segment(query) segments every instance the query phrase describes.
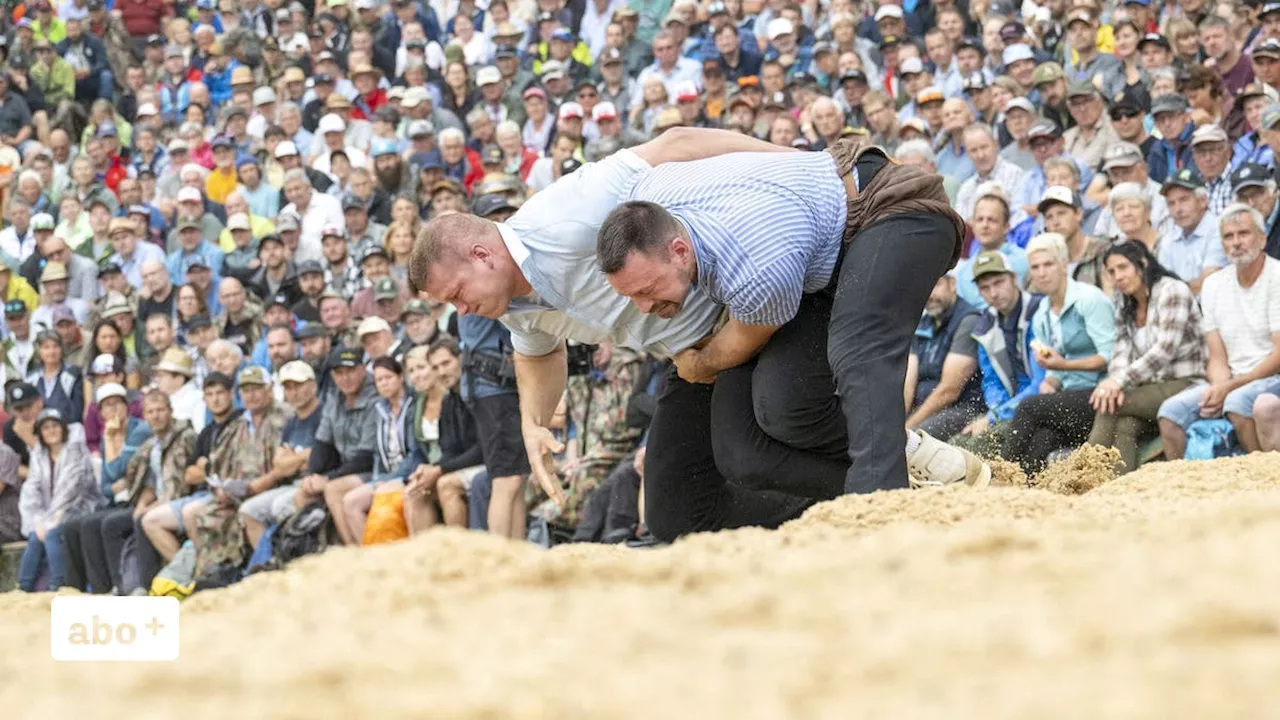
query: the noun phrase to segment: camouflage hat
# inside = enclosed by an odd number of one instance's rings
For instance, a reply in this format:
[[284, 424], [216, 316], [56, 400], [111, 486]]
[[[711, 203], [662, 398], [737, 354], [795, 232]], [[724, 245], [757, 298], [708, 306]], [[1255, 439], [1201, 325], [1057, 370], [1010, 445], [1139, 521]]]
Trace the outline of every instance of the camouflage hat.
[[244, 368], [238, 373], [238, 384], [242, 387], [248, 385], [271, 385], [270, 378], [266, 370], [260, 366], [252, 365]]

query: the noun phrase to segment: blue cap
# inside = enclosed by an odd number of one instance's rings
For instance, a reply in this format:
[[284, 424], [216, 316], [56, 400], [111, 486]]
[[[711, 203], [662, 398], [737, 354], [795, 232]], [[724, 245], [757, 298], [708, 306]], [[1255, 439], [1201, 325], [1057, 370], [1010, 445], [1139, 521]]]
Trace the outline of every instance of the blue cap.
[[118, 131], [114, 123], [110, 122], [104, 122], [99, 124], [96, 131], [96, 136], [100, 138], [105, 137], [114, 137], [118, 136]]
[[398, 144], [394, 139], [384, 138], [377, 138], [372, 142], [370, 153], [371, 157], [376, 157], [389, 154], [393, 155], [398, 152]]
[[257, 158], [252, 155], [242, 155], [236, 162], [236, 167], [237, 169], [246, 165], [253, 165], [258, 166], [260, 164]]
[[410, 164], [419, 170], [426, 169], [444, 169], [444, 165], [438, 152], [425, 152], [414, 154], [410, 159]]
[[216, 7], [214, 0], [197, 0], [195, 4], [197, 8], [202, 9], [215, 9]]
[[559, 28], [551, 34], [551, 39], [556, 40], [560, 40], [568, 42], [573, 42], [573, 37], [572, 32], [566, 28]]

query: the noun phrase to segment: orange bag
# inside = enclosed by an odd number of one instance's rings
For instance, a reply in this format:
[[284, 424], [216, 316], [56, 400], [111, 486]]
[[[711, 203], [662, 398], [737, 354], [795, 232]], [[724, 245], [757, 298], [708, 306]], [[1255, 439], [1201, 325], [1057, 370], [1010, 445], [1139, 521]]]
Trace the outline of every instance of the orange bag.
[[404, 517], [404, 491], [375, 493], [367, 519], [363, 540], [364, 545], [384, 544], [398, 541], [408, 538], [409, 532]]

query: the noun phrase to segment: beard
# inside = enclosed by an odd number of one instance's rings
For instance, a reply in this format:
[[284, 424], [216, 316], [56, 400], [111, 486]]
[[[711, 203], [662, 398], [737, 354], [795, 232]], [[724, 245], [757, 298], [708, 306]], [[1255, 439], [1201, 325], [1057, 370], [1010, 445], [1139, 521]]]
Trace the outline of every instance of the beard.
[[1256, 248], [1229, 255], [1229, 258], [1234, 265], [1239, 268], [1247, 267], [1257, 260], [1263, 251], [1263, 248]]
[[396, 162], [392, 167], [386, 168], [375, 168], [375, 173], [379, 186], [388, 193], [393, 195], [398, 193], [401, 186], [403, 174], [401, 161], [398, 158]]

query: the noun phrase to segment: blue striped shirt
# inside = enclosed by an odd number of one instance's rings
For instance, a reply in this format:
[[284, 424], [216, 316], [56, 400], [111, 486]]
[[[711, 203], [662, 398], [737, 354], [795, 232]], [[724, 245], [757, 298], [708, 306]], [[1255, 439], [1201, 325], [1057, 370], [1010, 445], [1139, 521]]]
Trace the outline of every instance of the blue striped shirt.
[[647, 201], [661, 205], [682, 223], [691, 238], [697, 262], [697, 287], [718, 303], [729, 306], [732, 317], [745, 324], [780, 326], [795, 316], [802, 294], [822, 290], [830, 281], [840, 250], [847, 217], [847, 194], [830, 153], [790, 153], [737, 153], [691, 163], [662, 164], [644, 175], [632, 189], [628, 199]]

